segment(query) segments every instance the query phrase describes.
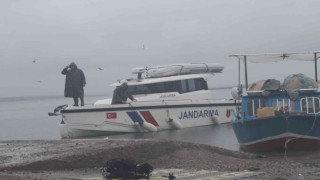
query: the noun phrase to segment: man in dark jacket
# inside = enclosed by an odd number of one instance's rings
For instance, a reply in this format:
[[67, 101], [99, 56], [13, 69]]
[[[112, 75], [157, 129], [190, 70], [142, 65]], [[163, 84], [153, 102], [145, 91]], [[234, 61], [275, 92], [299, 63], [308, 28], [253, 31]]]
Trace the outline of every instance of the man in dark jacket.
[[65, 83], [65, 87], [64, 96], [67, 97], [73, 97], [74, 101], [74, 106], [78, 106], [78, 98], [80, 98], [81, 104], [81, 106], [84, 106], [84, 86], [86, 85], [86, 81], [85, 76], [82, 70], [77, 68], [77, 66], [73, 61], [72, 63], [63, 69], [62, 72], [63, 75], [66, 75]]
[[127, 98], [131, 99], [132, 101], [136, 101], [136, 100], [132, 95], [128, 93], [128, 85], [126, 80], [121, 80], [120, 82], [120, 86], [117, 86], [115, 90], [114, 91], [112, 100], [112, 104], [126, 104], [127, 102]]

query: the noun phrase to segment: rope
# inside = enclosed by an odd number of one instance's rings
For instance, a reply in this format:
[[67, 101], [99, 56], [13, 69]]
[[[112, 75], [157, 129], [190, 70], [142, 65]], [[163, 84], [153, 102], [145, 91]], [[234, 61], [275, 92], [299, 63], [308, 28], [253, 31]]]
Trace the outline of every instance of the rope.
[[[287, 146], [290, 141], [295, 140], [300, 138], [302, 137], [298, 137], [294, 138], [287, 138], [284, 145], [284, 146], [285, 151], [284, 156], [287, 161]], [[319, 114], [319, 112], [317, 113], [312, 113], [314, 114], [314, 118], [313, 123], [311, 127], [307, 132], [305, 135], [305, 136], [309, 134], [315, 126], [316, 121], [317, 117], [317, 114]], [[287, 123], [286, 122], [287, 126], [287, 133], [288, 131], [288, 121], [287, 117], [288, 119], [287, 115], [285, 118]], [[302, 136], [301, 134], [300, 136]]]
[[207, 69], [206, 72], [210, 71], [209, 70], [209, 68], [207, 64], [206, 63], [202, 63], [206, 66]]

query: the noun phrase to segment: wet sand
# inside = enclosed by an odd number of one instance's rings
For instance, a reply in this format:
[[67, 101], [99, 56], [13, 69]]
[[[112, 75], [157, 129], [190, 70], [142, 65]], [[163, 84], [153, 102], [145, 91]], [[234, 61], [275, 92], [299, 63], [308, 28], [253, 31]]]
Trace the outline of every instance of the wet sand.
[[237, 151], [232, 151], [217, 147], [200, 144], [175, 141], [143, 139], [137, 140], [80, 139], [71, 139], [67, 140], [52, 140], [48, 141], [44, 140], [32, 141], [0, 141], [0, 179], [62, 179], [63, 176], [74, 177], [82, 176], [101, 177], [101, 168], [106, 161], [115, 158], [130, 158], [139, 163], [148, 163], [156, 169], [172, 169], [201, 170], [211, 170], [225, 172], [242, 172], [247, 171], [260, 172], [258, 176], [243, 178], [246, 179], [296, 179], [300, 178], [309, 179], [319, 179], [320, 175], [320, 151], [299, 152], [295, 152], [267, 154], [260, 154]]

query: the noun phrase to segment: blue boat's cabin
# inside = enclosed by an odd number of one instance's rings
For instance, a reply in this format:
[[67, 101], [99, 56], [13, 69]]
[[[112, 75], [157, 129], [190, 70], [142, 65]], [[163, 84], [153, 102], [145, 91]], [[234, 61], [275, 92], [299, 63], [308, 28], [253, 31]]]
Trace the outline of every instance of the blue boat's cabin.
[[281, 91], [271, 94], [267, 96], [263, 96], [262, 93], [256, 93], [250, 94], [250, 93], [242, 98], [242, 110], [241, 114], [243, 119], [249, 119], [247, 120], [263, 117], [280, 115], [297, 114], [314, 114], [320, 112], [320, 92], [316, 91], [312, 91], [299, 91], [299, 93], [291, 94], [285, 91]]

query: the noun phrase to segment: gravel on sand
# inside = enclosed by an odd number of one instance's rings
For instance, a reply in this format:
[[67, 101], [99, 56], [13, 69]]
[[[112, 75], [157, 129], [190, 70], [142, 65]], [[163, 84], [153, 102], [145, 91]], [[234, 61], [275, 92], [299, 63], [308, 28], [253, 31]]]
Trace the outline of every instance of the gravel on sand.
[[[319, 179], [320, 175], [320, 151], [297, 152], [260, 154], [251, 153], [239, 151], [232, 151], [217, 147], [207, 145], [177, 141], [145, 139], [141, 140], [124, 140], [92, 139], [66, 139], [62, 140], [3, 141], [0, 142], [0, 179], [11, 179], [11, 180], [28, 178], [29, 179], [59, 179], [59, 177], [54, 175], [62, 171], [69, 173], [99, 173], [101, 168], [107, 160], [115, 158], [128, 158], [133, 159], [139, 163], [148, 163], [156, 169], [171, 169], [208, 170], [238, 172], [239, 171], [249, 171], [262, 172], [259, 176], [251, 179], [274, 179], [280, 180], [287, 179]], [[243, 179], [250, 179], [249, 177]]]

